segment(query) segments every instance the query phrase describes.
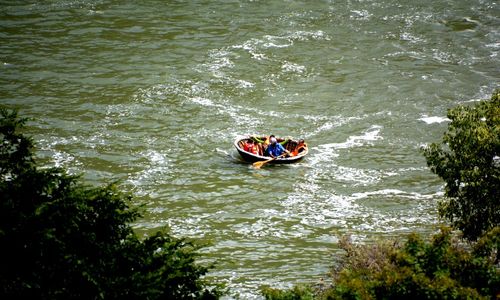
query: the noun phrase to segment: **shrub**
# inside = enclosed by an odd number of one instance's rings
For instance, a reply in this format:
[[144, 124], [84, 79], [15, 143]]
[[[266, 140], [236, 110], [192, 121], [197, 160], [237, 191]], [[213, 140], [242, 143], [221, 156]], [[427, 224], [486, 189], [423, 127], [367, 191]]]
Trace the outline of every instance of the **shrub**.
[[261, 291], [264, 296], [266, 300], [314, 300], [314, 293], [312, 288], [308, 286], [304, 285], [297, 285], [292, 288], [288, 290], [281, 290], [272, 288], [268, 286], [262, 287]]
[[[332, 286], [322, 297], [328, 299], [485, 299], [494, 298], [500, 291], [500, 273], [489, 251], [482, 252], [476, 251], [453, 236], [450, 228], [442, 228], [441, 232], [433, 236], [431, 242], [426, 242], [418, 235], [414, 233], [409, 235], [407, 241], [401, 245], [397, 243], [381, 242], [375, 245], [353, 245], [348, 242], [341, 245], [346, 254], [339, 273], [334, 273]], [[491, 244], [486, 240], [483, 244]], [[498, 239], [497, 233], [494, 239]]]
[[345, 251], [338, 264], [332, 269], [327, 286], [322, 288], [312, 287], [295, 287], [289, 290], [282, 291], [268, 288], [262, 291], [267, 300], [312, 299], [425, 299], [494, 299], [500, 295], [500, 271], [495, 263], [494, 249], [498, 246], [499, 235], [500, 229], [496, 229], [477, 242], [472, 248], [453, 235], [450, 228], [442, 228], [440, 232], [432, 237], [431, 241], [426, 241], [414, 233], [410, 234], [405, 242], [382, 241], [369, 245], [355, 245], [347, 238], [343, 238], [339, 245]]

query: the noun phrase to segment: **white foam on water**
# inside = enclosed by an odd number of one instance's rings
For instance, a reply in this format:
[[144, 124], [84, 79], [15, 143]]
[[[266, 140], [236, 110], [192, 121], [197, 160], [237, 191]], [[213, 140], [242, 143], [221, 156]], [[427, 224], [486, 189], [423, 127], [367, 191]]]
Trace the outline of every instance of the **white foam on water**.
[[491, 48], [496, 50], [500, 50], [500, 42], [495, 42], [497, 43], [492, 43], [484, 45], [488, 48]]
[[401, 190], [395, 189], [384, 189], [380, 190], [366, 192], [358, 193], [353, 193], [350, 198], [353, 200], [357, 200], [367, 198], [371, 196], [378, 195], [392, 196], [396, 195], [401, 196], [409, 196], [409, 194]]
[[441, 123], [450, 121], [451, 120], [445, 117], [433, 116], [431, 116], [423, 115], [422, 117], [417, 120], [419, 120], [424, 122], [427, 124]]
[[239, 49], [243, 50], [247, 52], [251, 55], [251, 57], [257, 60], [265, 60], [269, 58], [264, 54], [265, 53], [260, 52], [260, 47], [263, 43], [263, 41], [255, 38], [244, 42], [243, 44], [230, 46], [233, 49]]
[[244, 42], [244, 43], [231, 46], [230, 49], [239, 49], [247, 51], [254, 59], [259, 60], [264, 60], [269, 58], [262, 52], [269, 49], [278, 49], [287, 48], [293, 46], [294, 41], [323, 40], [330, 40], [329, 36], [323, 31], [319, 30], [317, 31], [295, 31], [287, 35], [280, 36], [270, 35], [265, 35], [261, 38], [253, 38]]
[[238, 87], [241, 88], [254, 88], [255, 86], [255, 84], [251, 82], [243, 80], [240, 79], [240, 80], [235, 81], [238, 83]]
[[[429, 214], [429, 211], [435, 209], [435, 201], [443, 196], [442, 192], [428, 194], [424, 194], [413, 192], [408, 192], [397, 189], [383, 189], [359, 193], [354, 193], [349, 197], [349, 200], [359, 204], [357, 215], [357, 219], [361, 218], [366, 221], [359, 224], [353, 224], [354, 230], [367, 230], [381, 232], [404, 232], [421, 223], [424, 218], [433, 223], [437, 215], [433, 214]], [[383, 205], [381, 207], [377, 206], [379, 202]], [[365, 202], [358, 202], [361, 200]]]
[[364, 169], [354, 168], [350, 167], [336, 166], [333, 171], [333, 175], [336, 180], [340, 182], [348, 182], [354, 185], [352, 186], [362, 185], [366, 185], [373, 184], [380, 181], [382, 179], [382, 175], [380, 171], [368, 169]]
[[167, 225], [171, 230], [173, 234], [181, 236], [187, 236], [201, 238], [209, 230], [209, 226], [203, 220], [211, 216], [208, 214], [200, 214], [202, 215], [192, 216], [172, 217], [165, 220], [161, 220], [162, 222], [158, 227]]
[[304, 138], [309, 138], [317, 135], [323, 132], [328, 132], [332, 129], [349, 123], [353, 121], [360, 120], [367, 117], [366, 115], [362, 116], [350, 117], [335, 116], [333, 117], [321, 115], [298, 115], [293, 117], [296, 118], [301, 117], [308, 121], [313, 123], [317, 123], [317, 129], [311, 130], [304, 134]]
[[147, 157], [150, 160], [151, 164], [160, 165], [166, 165], [168, 164], [168, 160], [165, 155], [157, 151], [153, 150], [150, 149], [141, 153], [141, 156]]
[[68, 153], [59, 151], [52, 149], [53, 153], [52, 157], [54, 164], [55, 167], [66, 167], [71, 164], [75, 162], [76, 160], [74, 156]]
[[442, 51], [438, 49], [432, 49], [433, 53], [432, 52], [432, 57], [439, 62], [448, 64], [449, 63], [453, 63], [454, 61], [452, 54], [448, 53], [449, 52]]
[[261, 44], [264, 49], [277, 48], [286, 48], [292, 46], [292, 43], [289, 42], [286, 37], [282, 37], [269, 35], [264, 35], [264, 40]]
[[295, 64], [287, 61], [283, 63], [281, 69], [285, 72], [296, 73], [301, 74], [305, 72], [306, 71], [306, 67], [301, 65]]
[[398, 51], [390, 53], [384, 55], [383, 57], [386, 58], [394, 58], [397, 60], [408, 58], [416, 60], [421, 60], [425, 59], [425, 55], [419, 52], [413, 51]]
[[140, 152], [138, 155], [148, 162], [143, 164], [144, 170], [129, 174], [127, 182], [133, 186], [136, 194], [142, 196], [149, 195], [147, 186], [158, 184], [164, 182], [165, 180], [169, 180], [171, 173], [171, 161], [165, 156], [167, 155], [151, 149]]
[[[276, 112], [270, 111], [264, 111], [260, 109], [231, 104], [224, 102], [219, 103], [214, 100], [203, 97], [197, 96], [188, 96], [187, 99], [190, 103], [202, 106], [202, 107], [211, 109], [215, 111], [217, 116], [226, 115], [233, 119], [234, 123], [238, 125], [246, 125], [251, 124], [255, 127], [260, 126], [265, 120], [269, 116], [284, 118], [288, 116], [283, 113]], [[214, 136], [220, 134], [220, 132], [213, 132]], [[199, 134], [199, 132], [194, 132], [195, 135]], [[262, 118], [258, 118], [258, 116], [262, 116]]]
[[330, 38], [325, 32], [321, 30], [316, 30], [318, 31], [296, 31], [290, 34], [287, 38], [294, 40], [306, 41], [311, 40], [325, 40], [329, 42]]
[[217, 49], [209, 51], [208, 56], [208, 62], [201, 65], [201, 66], [210, 71], [212, 75], [216, 78], [223, 78], [227, 77], [223, 70], [228, 69], [234, 68], [235, 64], [233, 62], [230, 58], [231, 53], [226, 50]]
[[[381, 174], [386, 177], [397, 176], [399, 176], [405, 173], [410, 172], [420, 171], [424, 171], [429, 170], [424, 166], [420, 166], [422, 167], [414, 167], [402, 168], [388, 169], [381, 171]], [[425, 148], [426, 145], [422, 145], [420, 146]]]
[[216, 105], [212, 100], [206, 98], [200, 97], [193, 97], [189, 99], [194, 103], [198, 104], [202, 106], [209, 107], [219, 106], [220, 105]]
[[375, 141], [384, 139], [379, 135], [383, 127], [378, 125], [373, 125], [361, 135], [351, 136], [345, 142], [339, 143], [333, 143], [318, 145], [316, 148], [320, 151], [335, 149], [344, 149], [363, 146], [366, 145], [372, 145], [374, 140]]
[[351, 12], [350, 19], [361, 20], [368, 20], [373, 15], [366, 10], [352, 10]]
[[[287, 198], [283, 200], [281, 204], [283, 208], [292, 219], [298, 220], [301, 225], [327, 227], [345, 225], [348, 221], [346, 220], [359, 214], [359, 205], [352, 200], [345, 196], [332, 194], [325, 191], [320, 191], [314, 194], [304, 191], [297, 192], [289, 194]], [[308, 236], [310, 232], [307, 229], [302, 232], [304, 237]]]
[[233, 226], [234, 232], [239, 234], [245, 237], [268, 237], [272, 236], [281, 238], [286, 237], [291, 235], [290, 233], [285, 231], [281, 225], [281, 221], [276, 218], [273, 221], [269, 218], [259, 218], [259, 219], [237, 224]]
[[[321, 144], [311, 148], [312, 152], [308, 157], [307, 162], [309, 166], [323, 165], [323, 171], [322, 176], [329, 176], [330, 179], [334, 179], [341, 182], [353, 182], [357, 184], [370, 184], [379, 181], [384, 174], [379, 171], [371, 170], [365, 170], [356, 168], [339, 166], [336, 165], [334, 159], [340, 155], [338, 151], [339, 150], [347, 149], [372, 145], [374, 141], [384, 139], [380, 134], [383, 127], [378, 125], [373, 125], [361, 135], [350, 136], [345, 142]], [[314, 179], [315, 174], [312, 175]]]
[[106, 118], [118, 119], [127, 117], [132, 116], [133, 112], [137, 110], [138, 106], [134, 105], [126, 104], [115, 104], [111, 105], [107, 105], [106, 108]]
[[404, 32], [400, 34], [400, 40], [407, 41], [411, 43], [415, 43], [417, 44], [425, 42], [425, 39], [418, 37], [412, 34], [407, 32]]

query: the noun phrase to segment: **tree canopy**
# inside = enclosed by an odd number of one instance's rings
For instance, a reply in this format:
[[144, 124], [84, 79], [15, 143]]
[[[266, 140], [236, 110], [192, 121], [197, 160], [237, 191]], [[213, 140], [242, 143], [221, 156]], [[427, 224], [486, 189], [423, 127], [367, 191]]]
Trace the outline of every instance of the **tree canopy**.
[[493, 93], [491, 100], [483, 100], [472, 106], [458, 106], [448, 111], [448, 118], [451, 120], [440, 144], [433, 143], [423, 151], [430, 169], [445, 181], [445, 200], [440, 203], [439, 210], [440, 215], [449, 220], [454, 227], [461, 230], [467, 239], [474, 240], [495, 227], [500, 225], [500, 91], [498, 90]]
[[202, 279], [210, 267], [200, 265], [195, 262], [199, 246], [187, 240], [175, 238], [161, 231], [141, 241], [129, 225], [139, 217], [139, 213], [129, 205], [131, 198], [118, 191], [114, 185], [97, 188], [88, 187], [81, 183], [78, 176], [69, 176], [62, 168], [41, 168], [37, 166], [33, 152], [33, 141], [19, 132], [27, 120], [19, 118], [16, 111], [0, 108], [0, 244], [2, 248], [0, 259], [0, 299], [23, 298], [46, 299], [216, 299], [221, 292]]

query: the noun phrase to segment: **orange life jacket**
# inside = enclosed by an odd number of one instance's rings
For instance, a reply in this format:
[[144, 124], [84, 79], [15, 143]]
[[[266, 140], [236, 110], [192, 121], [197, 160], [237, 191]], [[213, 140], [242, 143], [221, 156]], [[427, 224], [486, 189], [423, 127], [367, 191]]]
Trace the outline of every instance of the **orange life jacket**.
[[301, 152], [307, 147], [307, 144], [305, 143], [301, 143], [303, 144], [298, 145], [291, 153], [292, 156], [296, 156]]

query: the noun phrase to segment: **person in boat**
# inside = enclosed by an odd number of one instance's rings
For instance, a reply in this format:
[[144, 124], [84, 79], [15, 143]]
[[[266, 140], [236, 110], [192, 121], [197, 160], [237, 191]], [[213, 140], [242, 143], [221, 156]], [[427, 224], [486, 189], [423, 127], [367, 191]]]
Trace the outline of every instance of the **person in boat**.
[[[270, 143], [271, 137], [276, 137], [273, 135], [269, 135], [271, 136], [266, 136], [261, 138], [253, 136], [251, 138], [255, 141], [258, 148], [259, 153], [257, 154], [262, 155], [266, 155], [266, 151]], [[283, 141], [279, 142], [277, 142], [283, 146], [289, 141], [292, 141], [289, 139], [283, 139]]]
[[244, 146], [244, 150], [250, 153], [258, 155], [259, 153], [259, 149], [257, 145], [256, 144], [252, 139], [248, 139], [250, 140], [247, 140]]
[[296, 156], [300, 153], [304, 151], [307, 146], [307, 145], [303, 139], [300, 139], [298, 142], [297, 146], [294, 147], [293, 151], [291, 151], [291, 156]]
[[258, 149], [258, 155], [264, 155], [269, 144], [269, 138], [268, 136], [261, 138], [254, 136], [252, 136], [251, 139], [253, 139]]
[[265, 151], [265, 155], [267, 156], [276, 157], [280, 156], [284, 153], [289, 154], [291, 153], [283, 147], [279, 142], [278, 144], [276, 137], [272, 134], [269, 138], [269, 144]]

